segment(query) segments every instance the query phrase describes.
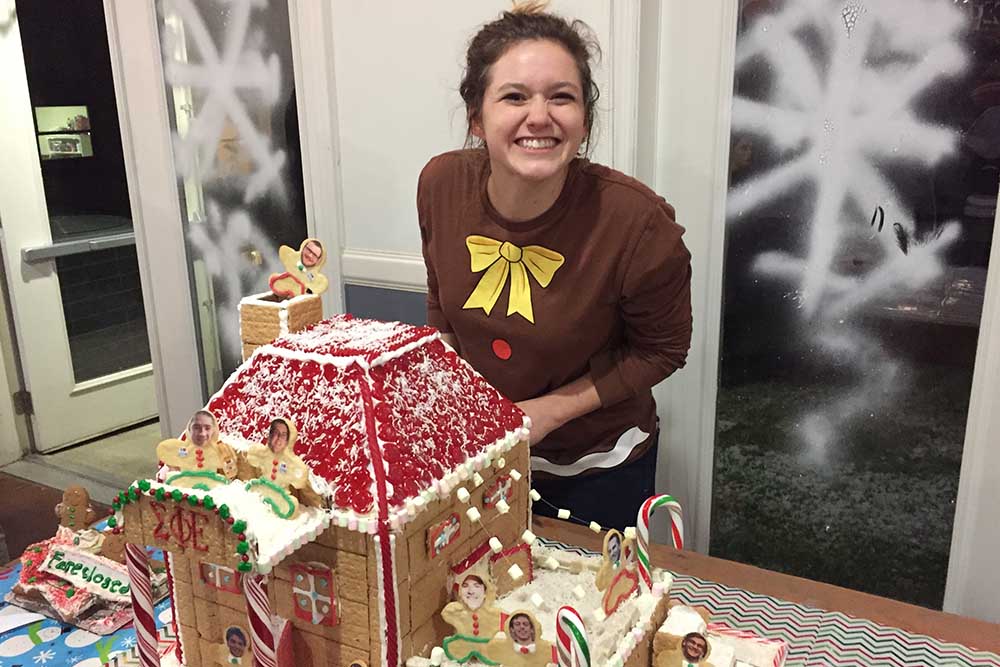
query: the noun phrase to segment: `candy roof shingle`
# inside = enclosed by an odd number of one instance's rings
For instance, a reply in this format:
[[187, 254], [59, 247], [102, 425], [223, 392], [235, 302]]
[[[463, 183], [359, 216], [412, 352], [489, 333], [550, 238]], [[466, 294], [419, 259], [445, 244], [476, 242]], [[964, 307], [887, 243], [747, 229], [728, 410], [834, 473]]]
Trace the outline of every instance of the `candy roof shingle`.
[[209, 402], [208, 407], [217, 417], [224, 442], [264, 442], [272, 418], [291, 417], [299, 432], [294, 451], [309, 465], [315, 475], [328, 484], [334, 508], [385, 519], [488, 448], [522, 435], [524, 414], [443, 343], [435, 329], [338, 316], [283, 337], [255, 351]]

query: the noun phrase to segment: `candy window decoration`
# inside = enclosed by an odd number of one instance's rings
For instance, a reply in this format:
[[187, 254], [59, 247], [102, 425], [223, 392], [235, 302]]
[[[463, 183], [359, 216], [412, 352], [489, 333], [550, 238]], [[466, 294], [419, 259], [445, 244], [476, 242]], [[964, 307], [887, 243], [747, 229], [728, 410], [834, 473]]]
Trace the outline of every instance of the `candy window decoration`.
[[513, 486], [513, 481], [510, 475], [500, 475], [496, 479], [484, 492], [483, 500], [484, 508], [489, 509], [495, 507], [501, 500], [505, 502], [509, 503]]
[[308, 621], [315, 625], [323, 625], [331, 627], [338, 625], [337, 602], [332, 569], [318, 563], [296, 564], [290, 566], [295, 613], [298, 618]]
[[206, 585], [215, 589], [234, 594], [241, 595], [242, 593], [239, 584], [239, 580], [235, 571], [226, 567], [206, 562], [200, 563], [200, 571], [202, 582]]

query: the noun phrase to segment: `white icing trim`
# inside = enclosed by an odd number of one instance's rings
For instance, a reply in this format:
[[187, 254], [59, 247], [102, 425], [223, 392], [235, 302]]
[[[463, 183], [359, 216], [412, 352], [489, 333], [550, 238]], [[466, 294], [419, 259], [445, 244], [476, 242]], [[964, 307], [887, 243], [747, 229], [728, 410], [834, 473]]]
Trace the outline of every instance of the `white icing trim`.
[[292, 298], [279, 301], [274, 301], [266, 297], [274, 296], [272, 292], [268, 291], [246, 296], [242, 298], [239, 303], [239, 308], [246, 304], [255, 306], [282, 309], [286, 309], [290, 305], [297, 304], [315, 298], [319, 299], [319, 295], [313, 294], [305, 294], [296, 296]]
[[573, 463], [562, 465], [551, 462], [539, 456], [531, 456], [531, 466], [533, 470], [564, 477], [577, 475], [587, 470], [595, 468], [605, 469], [614, 467], [623, 463], [627, 460], [634, 449], [648, 438], [649, 434], [634, 425], [621, 435], [612, 449], [606, 452], [597, 452], [583, 456]]

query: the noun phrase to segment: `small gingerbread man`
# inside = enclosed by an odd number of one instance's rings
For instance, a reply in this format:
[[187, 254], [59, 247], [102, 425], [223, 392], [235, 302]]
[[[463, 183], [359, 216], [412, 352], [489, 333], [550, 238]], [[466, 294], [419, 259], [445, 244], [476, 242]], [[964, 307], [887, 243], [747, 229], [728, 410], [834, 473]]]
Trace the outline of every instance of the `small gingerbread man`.
[[64, 490], [62, 501], [56, 505], [55, 511], [60, 520], [60, 525], [75, 530], [80, 530], [88, 527], [96, 518], [96, 513], [90, 505], [90, 496], [84, 487], [76, 485], [71, 485]]

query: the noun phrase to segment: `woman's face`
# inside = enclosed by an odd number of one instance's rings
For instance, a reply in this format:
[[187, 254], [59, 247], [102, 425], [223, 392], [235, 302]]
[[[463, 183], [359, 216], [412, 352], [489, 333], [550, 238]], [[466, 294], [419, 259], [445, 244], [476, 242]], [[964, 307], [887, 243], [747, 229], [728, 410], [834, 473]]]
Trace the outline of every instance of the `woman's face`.
[[483, 603], [485, 599], [485, 586], [475, 578], [469, 577], [462, 582], [460, 589], [460, 596], [469, 609], [478, 609]]
[[541, 185], [564, 177], [570, 162], [577, 154], [586, 133], [584, 104], [579, 73], [574, 59], [564, 47], [550, 40], [529, 40], [514, 45], [492, 65], [480, 115], [472, 124], [473, 134], [485, 142], [489, 152], [494, 177], [499, 180], [496, 185], [512, 180]]
[[287, 425], [283, 422], [276, 423], [269, 436], [269, 446], [273, 453], [279, 454], [287, 447], [289, 436], [289, 430]]

